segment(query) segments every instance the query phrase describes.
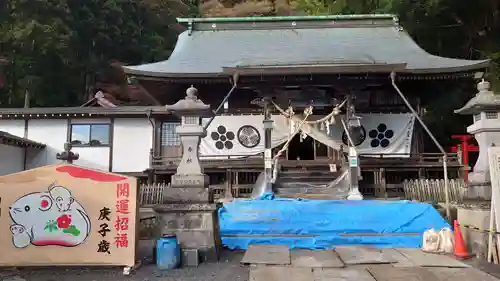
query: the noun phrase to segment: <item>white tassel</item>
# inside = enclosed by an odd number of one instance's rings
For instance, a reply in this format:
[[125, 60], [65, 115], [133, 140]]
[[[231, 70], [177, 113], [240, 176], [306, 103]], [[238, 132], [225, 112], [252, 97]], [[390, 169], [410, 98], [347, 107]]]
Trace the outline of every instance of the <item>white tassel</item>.
[[320, 125], [320, 129], [321, 131], [325, 131], [326, 129], [325, 122], [321, 122]]
[[331, 125], [329, 120], [328, 119], [325, 123], [326, 125], [326, 129], [327, 135], [330, 135], [330, 128], [331, 130], [330, 125]]

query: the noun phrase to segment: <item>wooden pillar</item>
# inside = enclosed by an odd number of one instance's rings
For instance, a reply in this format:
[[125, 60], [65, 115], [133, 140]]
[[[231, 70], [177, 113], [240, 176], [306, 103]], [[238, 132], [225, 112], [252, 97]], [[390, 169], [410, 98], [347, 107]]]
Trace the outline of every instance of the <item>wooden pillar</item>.
[[386, 176], [386, 172], [385, 168], [380, 168], [381, 182], [381, 188], [384, 198], [387, 199], [388, 197], [387, 189]]
[[239, 198], [239, 172], [237, 171], [235, 172], [234, 185], [234, 196], [235, 198]]
[[386, 177], [386, 173], [385, 168], [381, 168], [377, 171], [376, 169], [374, 172], [374, 184], [375, 194], [374, 194], [376, 198], [382, 198], [382, 197], [387, 199], [388, 195], [387, 190]]
[[425, 179], [426, 175], [425, 174], [425, 169], [423, 168], [419, 168], [418, 171], [418, 178], [421, 179]]
[[379, 192], [380, 180], [379, 171], [373, 171], [373, 176], [374, 180], [373, 181], [374, 195], [377, 199]]
[[231, 169], [227, 169], [226, 172], [226, 180], [225, 185], [226, 185], [224, 194], [224, 198], [227, 199], [233, 199], [232, 188], [232, 171]]
[[312, 142], [313, 148], [313, 150], [314, 158], [312, 159], [316, 160], [317, 158], [317, 146], [316, 141], [314, 138]]
[[148, 185], [149, 185], [153, 184], [154, 180], [154, 173], [153, 169], [149, 169], [148, 172]]

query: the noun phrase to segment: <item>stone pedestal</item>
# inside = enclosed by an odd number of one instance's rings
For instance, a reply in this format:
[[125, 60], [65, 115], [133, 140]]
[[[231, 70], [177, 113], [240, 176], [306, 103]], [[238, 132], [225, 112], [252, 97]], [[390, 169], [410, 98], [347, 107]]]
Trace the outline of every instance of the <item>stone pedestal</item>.
[[[490, 209], [488, 205], [479, 205], [475, 205], [467, 206], [463, 205], [457, 207], [457, 219], [461, 225], [461, 230], [465, 242], [468, 248], [469, 252], [481, 259], [486, 259], [488, 244], [488, 233], [479, 232], [471, 228], [472, 227], [480, 229], [489, 229], [490, 213]], [[471, 226], [469, 227], [463, 227], [465, 226]]]
[[155, 206], [154, 210], [160, 214], [162, 227], [161, 232], [163, 234], [175, 233], [182, 249], [196, 249], [199, 254], [200, 262], [211, 261], [217, 261], [219, 256], [220, 240], [217, 211], [216, 205], [207, 203], [192, 203], [188, 204], [184, 203], [182, 204], [167, 204]]
[[467, 189], [464, 193], [463, 199], [466, 201], [470, 202], [477, 201], [487, 201], [491, 200], [492, 192], [491, 188], [491, 184], [486, 182], [487, 183], [473, 182], [469, 182], [467, 188]]
[[217, 209], [213, 199], [213, 192], [208, 188], [209, 182], [208, 176], [204, 174], [199, 161], [199, 148], [201, 137], [205, 136], [206, 132], [201, 124], [201, 118], [213, 115], [208, 104], [207, 106], [196, 97], [197, 90], [192, 87], [187, 90], [187, 97], [171, 106], [167, 106], [167, 110], [171, 111], [177, 116], [181, 118], [181, 125], [176, 128], [176, 132], [180, 137], [183, 147], [183, 155], [175, 175], [171, 179], [171, 186], [165, 189], [163, 195], [163, 204], [155, 206], [154, 210], [158, 213], [161, 219], [161, 225], [160, 234], [176, 234], [182, 250], [195, 250], [199, 253], [201, 261], [217, 261], [220, 244]]
[[213, 192], [210, 192], [209, 188], [209, 183], [208, 176], [203, 174], [193, 175], [182, 175], [176, 174], [172, 176], [171, 184], [171, 188], [164, 189], [163, 198], [163, 204], [178, 203], [209, 203], [214, 202], [213, 197]]

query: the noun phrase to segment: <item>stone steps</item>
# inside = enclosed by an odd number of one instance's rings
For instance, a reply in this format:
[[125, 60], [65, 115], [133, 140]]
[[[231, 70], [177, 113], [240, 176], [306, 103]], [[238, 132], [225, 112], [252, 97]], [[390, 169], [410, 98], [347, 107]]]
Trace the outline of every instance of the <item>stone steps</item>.
[[337, 193], [335, 188], [330, 188], [310, 187], [291, 187], [289, 188], [283, 188], [279, 190], [279, 194], [332, 194]]
[[329, 183], [333, 181], [337, 178], [337, 176], [323, 177], [312, 177], [302, 176], [284, 177], [280, 176], [280, 182], [284, 184], [291, 183], [301, 182], [304, 183], [304, 182], [309, 183], [316, 185], [318, 185], [318, 183]]
[[342, 173], [338, 172], [331, 172], [328, 170], [312, 170], [290, 169], [280, 172], [279, 177], [281, 188], [278, 189], [278, 193], [283, 195], [304, 194], [329, 194], [336, 195], [343, 192], [334, 188], [326, 188]]

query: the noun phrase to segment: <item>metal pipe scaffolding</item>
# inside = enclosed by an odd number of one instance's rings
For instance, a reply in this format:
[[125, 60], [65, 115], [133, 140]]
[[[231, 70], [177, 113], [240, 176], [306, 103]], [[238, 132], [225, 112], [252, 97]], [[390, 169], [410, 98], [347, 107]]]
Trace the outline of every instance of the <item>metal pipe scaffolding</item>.
[[449, 221], [451, 219], [451, 215], [449, 197], [449, 185], [447, 165], [447, 154], [445, 150], [425, 124], [423, 121], [414, 109], [401, 91], [395, 83], [396, 74], [393, 70], [390, 75], [391, 82], [393, 87], [397, 92], [406, 105], [410, 110], [414, 116], [418, 121], [435, 144], [443, 155], [443, 167], [444, 173], [445, 191], [445, 195], [446, 215]]
[[223, 100], [219, 105], [215, 111], [213, 111], [214, 114], [205, 125], [203, 129], [204, 130], [206, 130], [210, 125], [217, 115], [222, 108], [225, 102], [228, 101], [228, 100], [234, 91], [237, 87], [239, 76], [238, 72], [233, 75], [233, 85], [229, 92], [226, 95]]

